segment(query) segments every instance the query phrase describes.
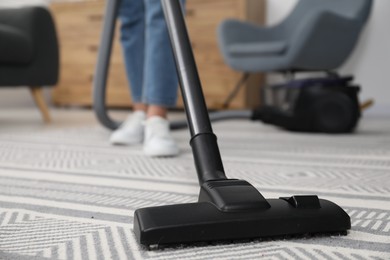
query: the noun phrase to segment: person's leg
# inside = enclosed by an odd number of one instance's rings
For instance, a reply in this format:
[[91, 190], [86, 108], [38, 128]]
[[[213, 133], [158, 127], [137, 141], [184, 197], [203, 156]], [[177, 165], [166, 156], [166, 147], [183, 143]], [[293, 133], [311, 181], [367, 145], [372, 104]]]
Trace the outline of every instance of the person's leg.
[[158, 116], [163, 118], [167, 118], [168, 111], [167, 107], [159, 105], [148, 105], [147, 110], [147, 118], [154, 116]]
[[143, 0], [122, 0], [119, 13], [119, 17], [121, 21], [121, 37], [120, 37], [122, 45], [127, 74], [131, 87], [133, 106], [134, 111], [118, 129], [114, 131], [110, 138], [110, 142], [113, 144], [122, 145], [130, 145], [142, 143], [144, 136], [144, 128], [143, 124], [146, 118], [146, 112], [147, 108], [146, 104], [142, 103], [144, 65], [145, 43], [145, 10]]
[[[146, 46], [144, 70], [144, 84], [143, 101], [149, 105], [148, 113], [148, 117], [155, 116], [166, 117], [167, 112], [167, 108], [175, 106], [177, 101], [178, 84], [178, 80], [176, 68], [167, 27], [164, 16], [161, 1], [151, 0], [144, 0], [145, 4], [146, 20], [146, 30], [145, 32]], [[181, 0], [184, 6], [185, 1]]]
[[177, 97], [178, 78], [168, 32], [161, 3], [160, 1], [152, 0], [145, 0], [146, 24], [146, 46], [144, 70], [144, 84], [143, 101], [148, 104], [147, 119], [145, 126], [145, 130], [144, 153], [150, 156], [176, 156], [179, 152], [178, 147], [170, 132], [169, 123], [166, 118], [167, 116], [167, 108], [176, 105]]
[[119, 17], [121, 22], [120, 33], [121, 33], [120, 38], [123, 50], [124, 60], [126, 67], [126, 71], [131, 88], [133, 107], [135, 111], [141, 110], [142, 111], [146, 111], [147, 107], [142, 101], [145, 52], [145, 8], [143, 0], [122, 0], [119, 12]]

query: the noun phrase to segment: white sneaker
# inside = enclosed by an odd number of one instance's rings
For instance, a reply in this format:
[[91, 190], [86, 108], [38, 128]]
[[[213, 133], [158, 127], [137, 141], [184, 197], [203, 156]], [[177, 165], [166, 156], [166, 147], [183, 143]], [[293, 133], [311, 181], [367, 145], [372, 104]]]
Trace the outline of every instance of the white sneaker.
[[179, 149], [174, 139], [171, 134], [168, 120], [157, 116], [148, 119], [145, 124], [145, 137], [143, 150], [146, 155], [153, 157], [168, 157], [177, 156], [179, 153]]
[[132, 113], [118, 129], [111, 134], [110, 140], [111, 144], [118, 145], [130, 145], [139, 144], [143, 142], [144, 136], [144, 126], [143, 124], [146, 118], [146, 113], [142, 111], [137, 111]]

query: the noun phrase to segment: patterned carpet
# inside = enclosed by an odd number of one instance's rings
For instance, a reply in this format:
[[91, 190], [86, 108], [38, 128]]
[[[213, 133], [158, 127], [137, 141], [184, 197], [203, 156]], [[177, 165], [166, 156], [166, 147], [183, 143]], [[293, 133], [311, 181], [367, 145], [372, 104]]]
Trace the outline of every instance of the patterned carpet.
[[175, 136], [180, 143], [182, 154], [176, 159], [151, 159], [143, 156], [139, 147], [111, 147], [107, 142], [109, 133], [99, 126], [53, 129], [41, 129], [0, 133], [0, 259], [260, 259], [390, 259], [390, 120], [365, 119], [357, 134], [336, 136], [293, 134], [255, 123], [235, 121], [217, 123], [214, 127], [218, 136], [227, 176], [246, 179], [257, 187], [265, 197], [272, 198], [297, 194], [316, 194], [340, 204], [352, 218], [352, 229], [347, 236], [317, 237], [287, 240], [270, 240], [245, 243], [192, 247], [184, 247], [147, 251], [136, 244], [132, 231], [133, 214], [135, 209], [142, 207], [192, 202], [196, 201], [198, 193], [197, 180], [188, 141], [189, 135], [186, 130], [175, 132]]

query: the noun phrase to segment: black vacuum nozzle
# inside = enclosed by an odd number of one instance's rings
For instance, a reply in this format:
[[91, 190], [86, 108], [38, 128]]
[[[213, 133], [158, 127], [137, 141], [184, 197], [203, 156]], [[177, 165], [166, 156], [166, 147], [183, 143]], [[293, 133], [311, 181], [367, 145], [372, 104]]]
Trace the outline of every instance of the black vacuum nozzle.
[[[222, 188], [222, 193], [228, 194], [228, 203], [244, 208], [238, 209], [234, 207], [225, 211], [219, 207], [223, 204], [216, 205], [215, 201], [206, 201], [205, 197], [200, 199], [204, 202], [197, 203], [145, 208], [135, 211], [134, 231], [139, 242], [145, 246], [156, 245], [183, 244], [202, 242], [233, 240], [240, 240], [293, 235], [323, 233], [344, 232], [351, 228], [350, 218], [343, 209], [329, 201], [320, 199], [316, 196], [296, 196], [285, 198], [265, 200], [258, 191], [245, 191], [247, 183], [234, 180], [233, 186], [224, 186], [220, 183], [217, 188], [211, 188], [211, 193], [217, 197], [217, 201], [224, 201], [224, 195], [220, 195], [221, 191], [214, 190]], [[243, 198], [253, 192], [242, 204], [234, 195]], [[211, 183], [212, 187], [216, 185]]]

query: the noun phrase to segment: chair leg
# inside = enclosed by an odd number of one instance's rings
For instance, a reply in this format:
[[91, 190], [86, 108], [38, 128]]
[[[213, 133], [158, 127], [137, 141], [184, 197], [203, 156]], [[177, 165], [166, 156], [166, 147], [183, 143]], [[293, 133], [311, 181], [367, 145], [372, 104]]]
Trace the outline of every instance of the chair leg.
[[48, 108], [45, 102], [43, 94], [43, 91], [41, 87], [30, 87], [30, 90], [34, 100], [39, 109], [41, 113], [45, 123], [50, 123], [51, 121], [51, 120]]
[[237, 95], [242, 86], [248, 81], [250, 74], [248, 73], [244, 73], [243, 75], [237, 83], [235, 87], [231, 92], [227, 98], [225, 100], [223, 104], [223, 108], [226, 109], [227, 109], [232, 101]]

